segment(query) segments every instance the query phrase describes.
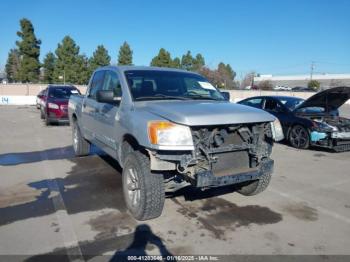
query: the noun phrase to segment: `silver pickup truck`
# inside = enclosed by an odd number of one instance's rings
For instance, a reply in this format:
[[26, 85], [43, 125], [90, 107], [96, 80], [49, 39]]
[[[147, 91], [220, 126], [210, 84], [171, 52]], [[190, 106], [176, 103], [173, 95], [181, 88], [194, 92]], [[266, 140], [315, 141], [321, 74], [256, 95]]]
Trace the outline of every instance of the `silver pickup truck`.
[[127, 207], [134, 217], [139, 220], [145, 220], [157, 217], [162, 213], [166, 192], [173, 192], [187, 186], [205, 188], [235, 185], [242, 195], [254, 195], [265, 190], [269, 183], [273, 169], [274, 161], [270, 159], [273, 143], [283, 139], [283, 133], [279, 121], [267, 112], [247, 106], [230, 103], [224, 95], [199, 74], [175, 69], [127, 66], [129, 67], [103, 67], [93, 73], [85, 96], [76, 95], [71, 97], [69, 103], [69, 116], [73, 134], [73, 147], [77, 156], [89, 155], [91, 143], [96, 145], [116, 160], [123, 169], [122, 176], [124, 196]]

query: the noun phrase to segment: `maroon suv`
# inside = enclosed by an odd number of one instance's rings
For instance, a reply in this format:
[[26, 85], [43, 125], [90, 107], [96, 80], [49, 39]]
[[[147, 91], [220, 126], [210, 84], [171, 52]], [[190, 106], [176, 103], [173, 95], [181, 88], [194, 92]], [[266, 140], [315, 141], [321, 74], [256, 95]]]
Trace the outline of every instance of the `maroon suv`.
[[68, 103], [70, 95], [76, 95], [81, 93], [77, 88], [73, 86], [61, 85], [49, 85], [46, 91], [45, 98], [42, 104], [41, 109], [41, 118], [45, 120], [47, 126], [54, 122], [57, 123], [69, 123], [68, 112]]

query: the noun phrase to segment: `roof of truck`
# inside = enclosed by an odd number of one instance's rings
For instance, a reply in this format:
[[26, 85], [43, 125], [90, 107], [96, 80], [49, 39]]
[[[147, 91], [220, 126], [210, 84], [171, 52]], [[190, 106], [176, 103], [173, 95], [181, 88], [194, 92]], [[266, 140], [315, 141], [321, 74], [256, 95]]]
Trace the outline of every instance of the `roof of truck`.
[[125, 71], [138, 70], [148, 70], [153, 71], [151, 70], [164, 71], [170, 71], [188, 73], [192, 73], [197, 74], [196, 72], [192, 72], [180, 69], [174, 68], [161, 67], [143, 66], [105, 66], [107, 67], [102, 67], [97, 69], [97, 70], [102, 69], [110, 69], [125, 72]]

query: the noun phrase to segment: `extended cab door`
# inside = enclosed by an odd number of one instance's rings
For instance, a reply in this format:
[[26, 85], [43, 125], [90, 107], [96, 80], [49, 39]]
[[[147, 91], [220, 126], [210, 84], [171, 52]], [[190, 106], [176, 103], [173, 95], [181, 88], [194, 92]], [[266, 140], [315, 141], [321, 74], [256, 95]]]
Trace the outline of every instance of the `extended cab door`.
[[[112, 104], [104, 103], [99, 103], [99, 110], [97, 119], [98, 123], [97, 131], [99, 140], [107, 147], [115, 152], [118, 148], [117, 137], [120, 129], [119, 120], [119, 114], [120, 102], [116, 102]], [[106, 70], [104, 77], [104, 82], [101, 90], [112, 90], [116, 98], [122, 96], [122, 90], [118, 75], [115, 71], [110, 70]]]
[[99, 104], [96, 100], [96, 94], [98, 90], [102, 89], [104, 81], [104, 77], [105, 71], [101, 70], [95, 72], [91, 81], [90, 86], [84, 99], [83, 98], [82, 111], [82, 121], [81, 126], [85, 135], [87, 139], [92, 141], [96, 139], [97, 134], [96, 123], [96, 119], [98, 116], [99, 108]]

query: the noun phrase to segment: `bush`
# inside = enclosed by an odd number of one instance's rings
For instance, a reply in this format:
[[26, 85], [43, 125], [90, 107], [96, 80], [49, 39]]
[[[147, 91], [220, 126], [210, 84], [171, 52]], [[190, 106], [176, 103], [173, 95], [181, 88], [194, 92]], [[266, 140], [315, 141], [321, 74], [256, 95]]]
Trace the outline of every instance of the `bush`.
[[320, 87], [320, 82], [316, 80], [310, 80], [308, 83], [308, 87], [314, 89], [316, 92]]
[[261, 81], [258, 86], [260, 90], [272, 90], [273, 88], [272, 82], [268, 80], [263, 80], [265, 81]]

